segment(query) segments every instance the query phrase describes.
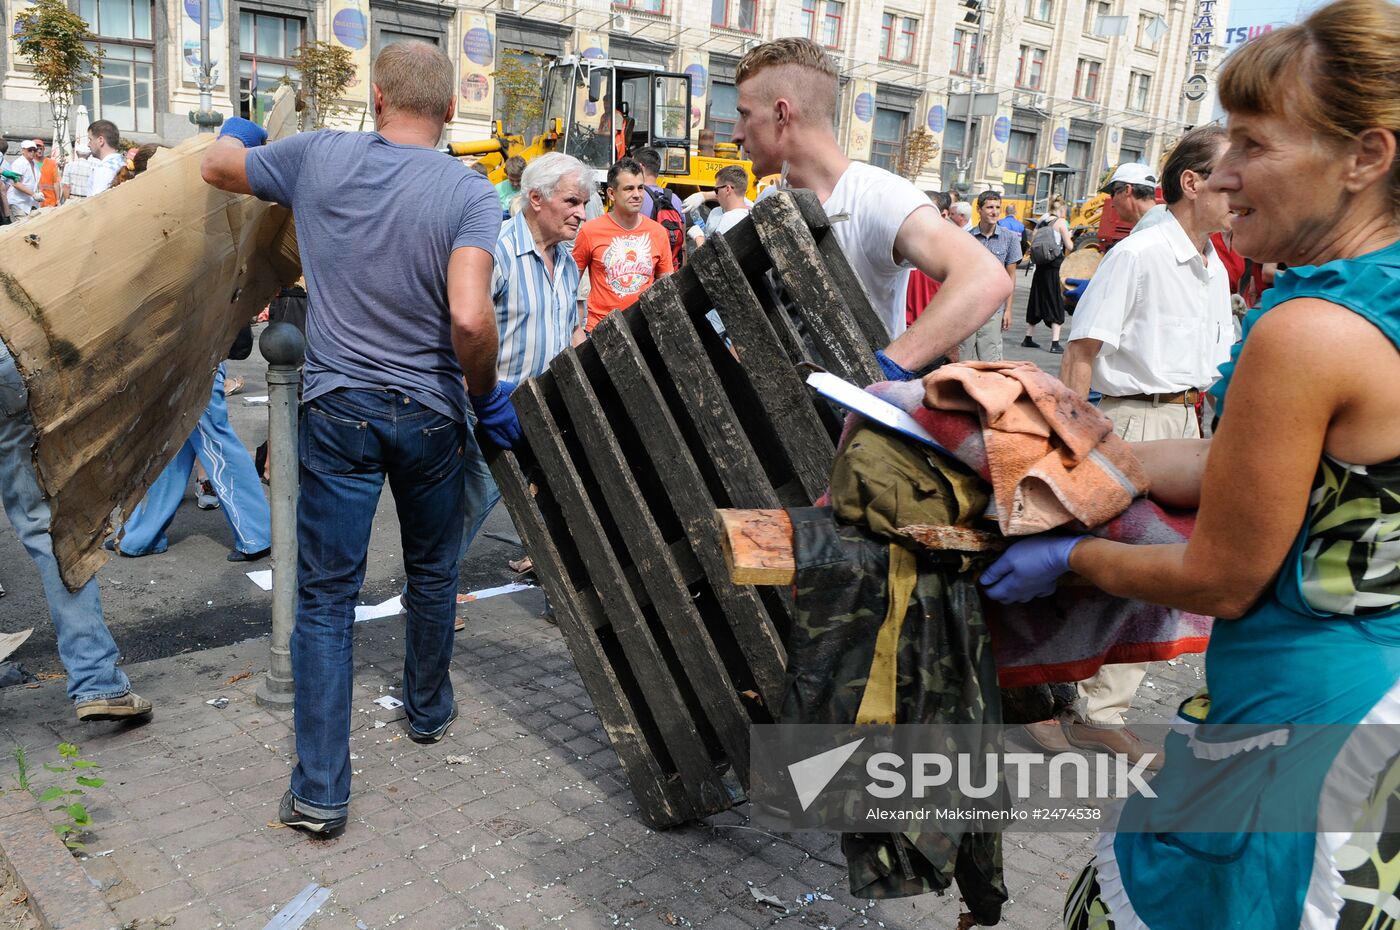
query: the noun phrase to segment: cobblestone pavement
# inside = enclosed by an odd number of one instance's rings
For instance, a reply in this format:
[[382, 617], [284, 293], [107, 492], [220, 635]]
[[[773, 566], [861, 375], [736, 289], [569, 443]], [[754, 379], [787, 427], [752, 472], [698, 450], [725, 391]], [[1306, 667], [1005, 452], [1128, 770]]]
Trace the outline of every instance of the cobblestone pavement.
[[[271, 827], [293, 758], [290, 715], [257, 707], [252, 696], [267, 655], [266, 639], [139, 664], [129, 670], [136, 687], [158, 705], [155, 720], [139, 728], [76, 723], [58, 681], [6, 691], [0, 705], [0, 733], [48, 759], [61, 739], [78, 742], [108, 781], [89, 798], [94, 824], [84, 865], [122, 918], [142, 929], [173, 917], [180, 928], [258, 928], [312, 880], [333, 890], [309, 928], [637, 928], [666, 927], [954, 928], [960, 910], [955, 894], [872, 903], [849, 897], [838, 841], [825, 833], [776, 836], [749, 828], [744, 807], [693, 826], [658, 833], [646, 828], [558, 631], [540, 618], [544, 598], [535, 591], [479, 602], [467, 632], [459, 637], [452, 672], [462, 715], [442, 744], [423, 748], [403, 737], [402, 711], [381, 711], [372, 700], [395, 689], [402, 663], [401, 619], [357, 625], [353, 750], [354, 790], [349, 828], [339, 839], [315, 842], [294, 831]], [[1089, 856], [1090, 833], [1007, 835], [1005, 864], [1012, 900], [1001, 925], [1016, 930], [1043, 930], [1056, 925], [1067, 880]], [[1162, 721], [1199, 682], [1199, 656], [1154, 666], [1134, 714], [1138, 720]], [[788, 904], [785, 912], [755, 901], [750, 884]], [[230, 699], [222, 710], [205, 702], [221, 695]]]

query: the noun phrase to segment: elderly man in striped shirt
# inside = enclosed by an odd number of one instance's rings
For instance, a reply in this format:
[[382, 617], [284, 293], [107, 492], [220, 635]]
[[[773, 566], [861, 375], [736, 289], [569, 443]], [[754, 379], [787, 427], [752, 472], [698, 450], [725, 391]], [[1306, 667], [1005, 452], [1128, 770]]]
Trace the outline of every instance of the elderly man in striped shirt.
[[[499, 334], [497, 377], [517, 384], [546, 370], [555, 355], [584, 338], [577, 305], [580, 273], [568, 247], [584, 221], [592, 170], [572, 156], [551, 153], [532, 159], [521, 174], [519, 210], [503, 224], [496, 243], [492, 289]], [[464, 555], [501, 496], [478, 447], [469, 440], [466, 467], [466, 517], [460, 557]]]

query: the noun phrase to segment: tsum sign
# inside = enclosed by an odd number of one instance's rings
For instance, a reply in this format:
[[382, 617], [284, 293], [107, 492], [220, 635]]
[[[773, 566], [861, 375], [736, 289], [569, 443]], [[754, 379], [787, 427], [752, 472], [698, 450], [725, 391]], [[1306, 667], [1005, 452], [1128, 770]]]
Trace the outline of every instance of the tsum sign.
[[1190, 55], [1194, 63], [1208, 63], [1215, 29], [1215, 16], [1214, 9], [1219, 0], [1197, 0], [1196, 14], [1192, 25]]

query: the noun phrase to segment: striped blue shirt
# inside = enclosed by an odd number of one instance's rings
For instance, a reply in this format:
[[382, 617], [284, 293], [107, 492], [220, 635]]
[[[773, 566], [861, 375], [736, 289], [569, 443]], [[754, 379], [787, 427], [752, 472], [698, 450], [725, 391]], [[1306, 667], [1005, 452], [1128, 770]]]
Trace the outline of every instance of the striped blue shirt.
[[553, 257], [554, 271], [552, 281], [522, 211], [503, 224], [497, 239], [492, 285], [499, 335], [497, 371], [499, 378], [517, 383], [544, 372], [553, 358], [569, 346], [580, 319], [577, 303], [580, 273], [566, 243], [555, 244]]

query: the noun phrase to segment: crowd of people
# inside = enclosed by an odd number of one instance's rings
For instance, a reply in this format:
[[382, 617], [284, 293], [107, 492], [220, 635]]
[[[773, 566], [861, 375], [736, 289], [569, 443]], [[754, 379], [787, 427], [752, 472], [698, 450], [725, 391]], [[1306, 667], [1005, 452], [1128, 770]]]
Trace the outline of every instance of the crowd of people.
[[[1065, 385], [1096, 404], [1144, 463], [1159, 503], [1199, 509], [1194, 536], [1179, 546], [1132, 546], [1084, 535], [1046, 534], [1017, 541], [981, 577], [988, 597], [1009, 603], [1042, 597], [1070, 570], [1111, 594], [1217, 616], [1207, 658], [1208, 697], [1183, 706], [1184, 721], [1246, 724], [1400, 722], [1400, 402], [1391, 386], [1400, 382], [1400, 159], [1399, 59], [1400, 9], [1385, 0], [1338, 0], [1300, 23], [1253, 40], [1227, 62], [1219, 88], [1230, 122], [1186, 132], [1161, 165], [1120, 164], [1103, 189], [1133, 232], [1110, 249], [1091, 279], [1060, 282], [1060, 264], [1073, 247], [1062, 200], [1037, 217], [1002, 216], [1002, 194], [985, 190], [970, 203], [846, 157], [833, 131], [839, 73], [831, 58], [810, 40], [783, 38], [750, 49], [735, 70], [738, 118], [732, 133], [758, 174], [811, 190], [840, 222], [830, 227], [890, 336], [873, 354], [887, 380], [909, 380], [945, 361], [1000, 362], [1016, 271], [1027, 251], [1035, 262], [1024, 346], [1044, 323]], [[231, 118], [202, 160], [208, 184], [283, 204], [295, 212], [308, 293], [300, 447], [298, 602], [292, 645], [298, 761], [279, 811], [283, 824], [321, 835], [344, 828], [350, 801], [351, 627], [377, 501], [387, 479], [398, 507], [407, 582], [404, 697], [410, 739], [437, 743], [458, 717], [449, 673], [460, 560], [499, 498], [482, 449], [511, 446], [522, 436], [510, 393], [684, 261], [689, 249], [744, 219], [750, 177], [739, 167], [719, 172], [714, 189], [682, 201], [658, 185], [656, 152], [622, 153], [607, 173], [605, 213], [586, 165], [562, 153], [506, 164], [506, 180], [494, 186], [437, 148], [456, 103], [452, 60], [435, 46], [408, 41], [387, 46], [374, 61], [374, 132], [313, 131], [273, 142], [251, 121]], [[1251, 833], [1218, 841], [1143, 831], [1103, 835], [1065, 910], [1069, 927], [1284, 927], [1346, 908], [1337, 888], [1360, 879], [1332, 835]], [[30, 435], [21, 378], [0, 354], [0, 460], [8, 510], [41, 569], [80, 718], [149, 715], [115, 664], [116, 648], [102, 623], [95, 582], [74, 594], [64, 590], [46, 540], [47, 509], [24, 455]], [[1042, 746], [1148, 754], [1123, 718], [1145, 669], [1116, 664], [1080, 683], [1077, 715], [1028, 728]], [[7, 199], [26, 216], [41, 208], [41, 155], [24, 143]], [[93, 124], [88, 196], [117, 177], [115, 127]], [[1185, 744], [1169, 746], [1159, 782], [1197, 784], [1210, 770]], [[170, 468], [173, 487], [220, 429], [202, 423]], [[159, 541], [171, 493], [150, 494], [147, 536]], [[1267, 873], [1288, 893], [1261, 897], [1247, 889]], [[1235, 331], [1240, 304], [1256, 308]]]
[[125, 152], [119, 151], [121, 144], [118, 127], [109, 120], [98, 120], [89, 125], [86, 139], [75, 144], [72, 157], [64, 158], [61, 152], [47, 157], [45, 141], [37, 138], [20, 140], [19, 153], [10, 161], [3, 164], [3, 195], [0, 199], [0, 225], [20, 224], [65, 204], [99, 194], [113, 186], [120, 172], [136, 173], [136, 160], [144, 147], [129, 147]]

